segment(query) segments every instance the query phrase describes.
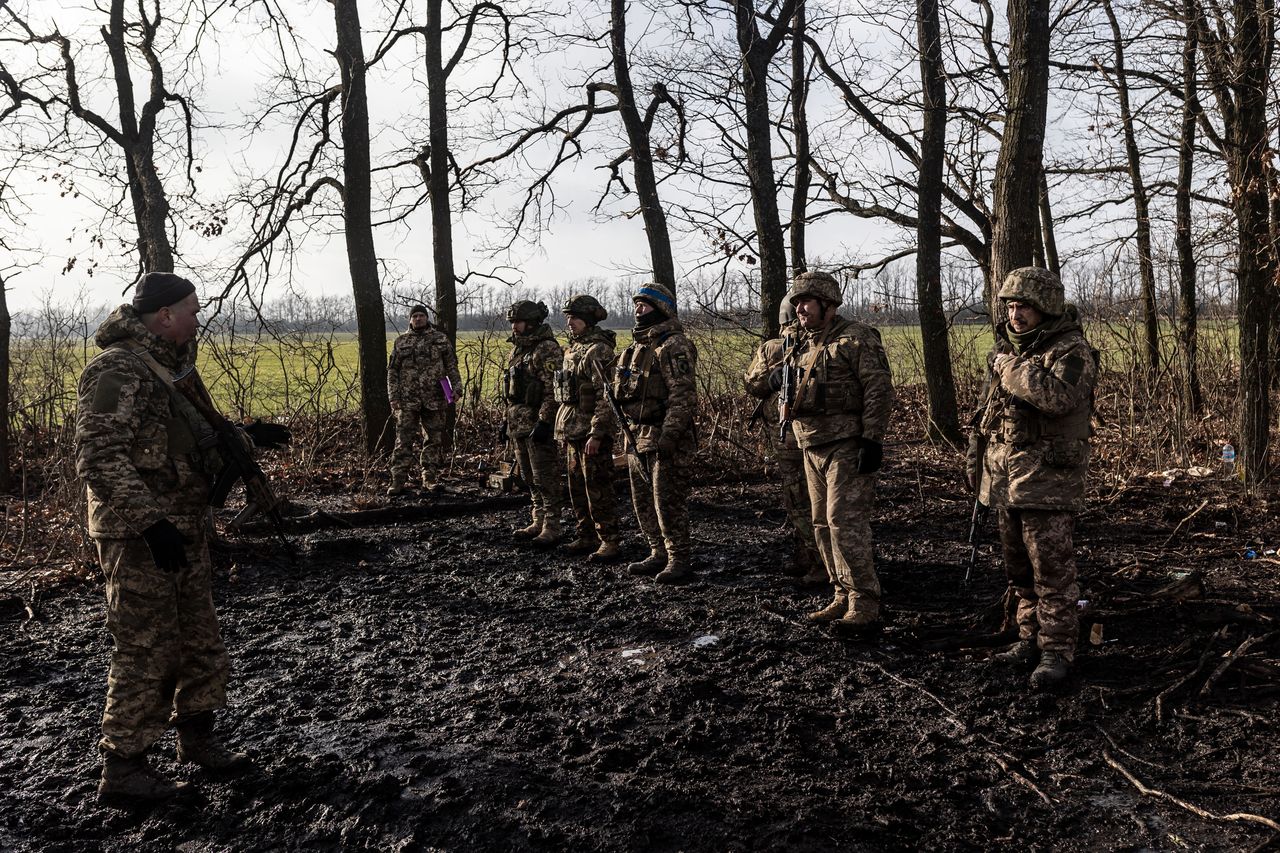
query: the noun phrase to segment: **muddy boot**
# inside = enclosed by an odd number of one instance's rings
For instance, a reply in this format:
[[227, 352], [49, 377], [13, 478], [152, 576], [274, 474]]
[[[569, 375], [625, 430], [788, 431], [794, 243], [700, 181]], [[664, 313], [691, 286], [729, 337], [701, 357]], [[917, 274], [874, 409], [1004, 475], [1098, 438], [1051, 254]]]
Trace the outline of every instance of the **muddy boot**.
[[547, 515], [539, 532], [532, 540], [531, 544], [540, 548], [549, 548], [554, 546], [559, 540], [562, 532], [560, 520], [558, 515]]
[[1034, 639], [1024, 639], [1016, 642], [1004, 650], [992, 656], [992, 661], [1003, 666], [1011, 666], [1019, 669], [1030, 670], [1034, 668], [1039, 660], [1040, 654]]
[[810, 622], [819, 624], [831, 622], [844, 617], [848, 608], [848, 598], [845, 592], [837, 592], [830, 603], [823, 608], [805, 615], [805, 619]]
[[542, 530], [544, 522], [544, 511], [535, 508], [532, 513], [532, 520], [530, 524], [524, 527], [516, 528], [512, 531], [512, 538], [517, 541], [527, 541], [532, 539], [540, 534]]
[[668, 557], [664, 549], [660, 548], [655, 549], [651, 548], [650, 554], [642, 560], [628, 564], [626, 570], [628, 574], [640, 577], [653, 577], [665, 569]]
[[588, 556], [588, 562], [599, 564], [603, 564], [615, 562], [620, 557], [620, 548], [618, 540], [603, 540], [595, 551]]
[[834, 632], [844, 637], [851, 638], [861, 638], [874, 636], [880, 633], [882, 626], [878, 613], [867, 609], [859, 609], [851, 606], [843, 617], [831, 623], [831, 627]]
[[171, 798], [185, 789], [186, 783], [173, 781], [162, 775], [149, 765], [146, 754], [130, 758], [124, 758], [107, 752], [104, 756], [104, 764], [97, 794], [98, 802], [104, 805], [128, 808], [164, 801]]
[[1066, 658], [1057, 652], [1046, 650], [1041, 653], [1039, 663], [1035, 670], [1030, 677], [1030, 685], [1035, 692], [1052, 692], [1063, 686], [1069, 677], [1070, 665]]
[[222, 745], [214, 733], [214, 712], [207, 711], [180, 718], [175, 723], [177, 734], [177, 758], [180, 763], [193, 763], [207, 770], [227, 775], [236, 775], [251, 769], [251, 761], [246, 754], [230, 750]]
[[599, 548], [601, 544], [599, 539], [594, 536], [588, 536], [580, 534], [564, 548], [569, 554], [586, 554], [591, 553]]
[[407, 481], [406, 476], [402, 473], [393, 473], [391, 483], [386, 492], [387, 495], [393, 497], [405, 494], [407, 486]]
[[664, 570], [655, 577], [655, 582], [659, 584], [674, 585], [681, 585], [690, 582], [694, 576], [692, 565], [688, 558], [671, 556], [668, 561]]

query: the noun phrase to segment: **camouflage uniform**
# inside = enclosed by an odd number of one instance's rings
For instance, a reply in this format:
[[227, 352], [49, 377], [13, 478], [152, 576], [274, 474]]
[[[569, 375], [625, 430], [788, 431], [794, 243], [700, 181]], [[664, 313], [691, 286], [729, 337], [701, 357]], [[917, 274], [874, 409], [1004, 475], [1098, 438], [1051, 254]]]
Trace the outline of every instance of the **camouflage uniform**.
[[794, 432], [788, 428], [784, 438], [779, 439], [776, 392], [770, 383], [770, 375], [781, 363], [786, 341], [793, 340], [799, 333], [799, 327], [792, 323], [781, 328], [782, 337], [765, 341], [758, 347], [753, 360], [744, 376], [744, 383], [749, 394], [764, 401], [763, 414], [770, 453], [777, 462], [782, 489], [783, 504], [792, 528], [796, 567], [811, 580], [829, 579], [816, 545], [808, 489], [805, 478], [803, 453], [796, 443]]
[[[95, 541], [106, 580], [107, 626], [114, 640], [100, 746], [104, 752], [127, 759], [143, 755], [174, 720], [223, 708], [229, 665], [213, 606], [206, 531], [208, 501], [212, 480], [220, 463], [215, 451], [203, 450], [212, 429], [188, 406], [183, 406], [130, 346], [146, 349], [163, 368], [177, 373], [195, 364], [195, 342], [178, 346], [149, 332], [131, 305], [120, 305], [100, 327], [94, 340], [103, 351], [86, 366], [79, 381], [76, 432], [76, 468], [87, 489], [89, 534]], [[171, 574], [158, 569], [142, 532], [167, 518], [187, 539], [186, 551], [190, 565]]]
[[[783, 356], [784, 366], [796, 376], [792, 426], [798, 447], [802, 450], [817, 547], [836, 589], [832, 604], [810, 617], [819, 622], [839, 618], [855, 629], [874, 625], [880, 616], [880, 585], [873, 564], [871, 517], [878, 458], [895, 398], [888, 361], [878, 332], [870, 326], [835, 315], [822, 330], [801, 330], [795, 345]], [[797, 277], [788, 297], [793, 304], [806, 297], [818, 298], [826, 305], [840, 305], [839, 285], [826, 273], [803, 273]], [[877, 452], [874, 467], [863, 462], [872, 448]]]
[[[549, 523], [558, 536], [563, 498], [563, 479], [558, 451], [553, 440], [554, 422], [558, 406], [554, 398], [555, 373], [562, 365], [563, 351], [549, 325], [540, 320], [536, 322], [528, 321], [526, 334], [512, 334], [510, 341], [513, 345], [504, 375], [504, 395], [508, 436], [515, 446], [520, 473], [531, 492], [533, 525], [527, 529], [529, 536], [537, 536]], [[539, 315], [545, 320], [546, 308], [539, 303]]]
[[[1019, 335], [1006, 323], [988, 359], [989, 375], [982, 393], [968, 456], [968, 472], [972, 480], [981, 478], [979, 500], [997, 510], [1007, 575], [1017, 599], [1017, 621], [1020, 640], [1036, 640], [1041, 651], [1054, 651], [1068, 663], [1073, 660], [1077, 637], [1077, 580], [1072, 537], [1075, 515], [1083, 509], [1085, 480], [1090, 452], [1089, 439], [1097, 365], [1095, 354], [1084, 337], [1075, 307], [1064, 305], [1061, 285], [1053, 274], [1035, 267], [1012, 271], [998, 294], [1001, 301], [1021, 301], [1034, 306], [1045, 315], [1040, 325]], [[1004, 353], [1017, 357], [999, 360]]]
[[388, 366], [387, 385], [390, 402], [399, 406], [396, 418], [396, 439], [391, 466], [393, 483], [405, 481], [413, 464], [414, 446], [421, 435], [423, 443], [419, 459], [424, 486], [432, 486], [437, 479], [444, 462], [444, 444], [448, 404], [440, 380], [447, 377], [458, 394], [462, 388], [455, 350], [444, 333], [429, 325], [421, 330], [411, 330], [397, 337], [393, 344]]
[[[565, 444], [568, 490], [576, 521], [577, 539], [582, 542], [596, 541], [618, 545], [619, 531], [611, 448], [616, 427], [614, 414], [601, 385], [600, 375], [607, 376], [613, 367], [616, 333], [590, 324], [580, 335], [571, 335], [561, 370], [554, 375], [555, 399], [559, 404], [555, 426], [555, 438]], [[591, 437], [601, 442], [601, 450], [594, 456], [586, 456], [585, 445]]]
[[614, 392], [637, 441], [628, 467], [636, 520], [649, 547], [651, 572], [664, 582], [682, 579], [691, 572], [692, 560], [687, 501], [692, 463], [696, 448], [695, 422], [697, 349], [687, 337], [676, 314], [675, 299], [665, 287], [649, 283], [640, 289], [635, 297], [654, 306], [654, 322], [635, 329], [632, 344], [620, 355], [613, 383]]

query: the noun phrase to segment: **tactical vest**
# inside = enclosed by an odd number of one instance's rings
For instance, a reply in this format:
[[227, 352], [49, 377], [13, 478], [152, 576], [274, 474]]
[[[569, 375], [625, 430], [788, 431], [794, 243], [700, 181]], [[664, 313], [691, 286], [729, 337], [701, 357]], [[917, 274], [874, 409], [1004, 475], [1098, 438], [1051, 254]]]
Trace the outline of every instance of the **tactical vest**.
[[541, 405], [545, 393], [543, 383], [537, 378], [533, 358], [535, 350], [531, 349], [520, 354], [516, 361], [507, 368], [503, 377], [503, 390], [504, 398], [507, 403], [527, 406], [535, 408]]
[[822, 346], [816, 346], [817, 341], [811, 340], [808, 349], [798, 355], [796, 346], [789, 348], [783, 361], [795, 371], [796, 398], [792, 405], [793, 415], [798, 417], [820, 415], [850, 413], [860, 415], [863, 410], [863, 390], [861, 382], [852, 376], [846, 380], [827, 380], [827, 371], [829, 359], [827, 345], [839, 341], [839, 337], [832, 340], [821, 339]]
[[[594, 408], [596, 395], [595, 388], [590, 376], [586, 371], [587, 364], [575, 365], [575, 369], [558, 369], [553, 374], [554, 387], [553, 392], [555, 402], [586, 410]], [[584, 370], [580, 375], [579, 369]]]
[[657, 369], [658, 359], [657, 348], [647, 344], [633, 343], [623, 354], [616, 368], [613, 384], [616, 398], [630, 421], [636, 424], [649, 425], [662, 423], [666, 413], [669, 391], [660, 369]]
[[[1043, 460], [1049, 467], [1070, 468], [1084, 463], [1087, 451], [1086, 441], [1092, 436], [1091, 417], [1092, 405], [1081, 406], [1064, 416], [1049, 417], [1034, 406], [1012, 395], [993, 377], [993, 389], [979, 430], [992, 441], [1020, 447], [1043, 443]], [[1029, 356], [1030, 361], [1043, 368], [1044, 353]], [[1096, 363], [1097, 351], [1092, 353]]]

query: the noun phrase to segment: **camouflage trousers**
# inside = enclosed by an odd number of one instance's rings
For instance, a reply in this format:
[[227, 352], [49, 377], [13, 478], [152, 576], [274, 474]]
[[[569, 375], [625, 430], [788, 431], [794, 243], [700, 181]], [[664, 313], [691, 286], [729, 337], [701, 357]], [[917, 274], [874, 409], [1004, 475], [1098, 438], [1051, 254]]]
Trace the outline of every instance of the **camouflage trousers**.
[[570, 499], [576, 522], [576, 532], [579, 537], [588, 538], [596, 537], [603, 541], [618, 541], [619, 527], [617, 503], [613, 485], [612, 441], [605, 441], [595, 456], [587, 456], [585, 450], [586, 439], [565, 441], [566, 472]]
[[535, 516], [545, 513], [558, 520], [563, 506], [564, 488], [559, 451], [554, 441], [537, 442], [526, 436], [512, 439], [520, 475], [529, 489]]
[[407, 478], [414, 461], [414, 448], [421, 437], [422, 444], [419, 460], [424, 479], [434, 481], [438, 476], [443, 465], [446, 416], [445, 410], [424, 410], [402, 407], [396, 413], [396, 439], [391, 465], [392, 475]]
[[803, 453], [796, 448], [781, 448], [776, 453], [778, 472], [781, 481], [783, 505], [791, 525], [796, 565], [803, 571], [824, 566], [816, 545], [812, 516], [812, 509], [805, 474]]
[[850, 438], [804, 450], [804, 465], [812, 511], [812, 521], [817, 547], [837, 593], [844, 592], [849, 596], [850, 612], [879, 616], [881, 589], [873, 562], [872, 532], [870, 522], [875, 490], [875, 476], [857, 474], [859, 445], [856, 439]]
[[998, 517], [1006, 573], [1017, 600], [1016, 618], [1020, 639], [1036, 639], [1041, 650], [1060, 652], [1068, 661], [1073, 660], [1078, 636], [1077, 604], [1079, 595], [1073, 541], [1075, 514], [1056, 510], [1023, 510], [1000, 508]]
[[[691, 540], [687, 503], [690, 481], [690, 464], [694, 449], [691, 441], [688, 447], [680, 446], [672, 457], [655, 452], [631, 455], [629, 462], [629, 475], [633, 506], [638, 525], [651, 551], [657, 552], [665, 551], [672, 560], [689, 561], [691, 557]], [[651, 482], [646, 483], [642, 475], [646, 469]]]
[[143, 539], [99, 539], [95, 541], [106, 580], [107, 625], [113, 640], [100, 749], [126, 758], [142, 754], [164, 734], [173, 718], [223, 708], [230, 663], [219, 630], [211, 592], [211, 567], [206, 540], [202, 537], [185, 549], [191, 566], [170, 575], [157, 568]]

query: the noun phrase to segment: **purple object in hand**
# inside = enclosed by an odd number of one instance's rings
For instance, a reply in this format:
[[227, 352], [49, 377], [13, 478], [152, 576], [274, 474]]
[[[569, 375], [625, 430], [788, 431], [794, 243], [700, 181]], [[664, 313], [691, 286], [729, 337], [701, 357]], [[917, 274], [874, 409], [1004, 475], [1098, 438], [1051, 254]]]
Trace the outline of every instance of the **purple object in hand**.
[[453, 404], [456, 399], [453, 387], [448, 376], [440, 378], [440, 382], [447, 404]]

